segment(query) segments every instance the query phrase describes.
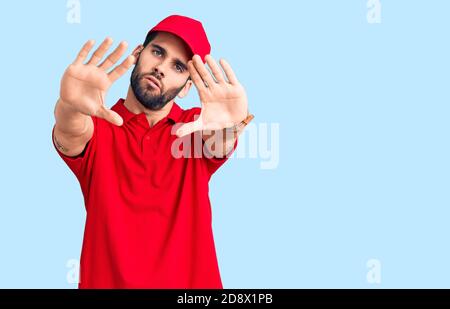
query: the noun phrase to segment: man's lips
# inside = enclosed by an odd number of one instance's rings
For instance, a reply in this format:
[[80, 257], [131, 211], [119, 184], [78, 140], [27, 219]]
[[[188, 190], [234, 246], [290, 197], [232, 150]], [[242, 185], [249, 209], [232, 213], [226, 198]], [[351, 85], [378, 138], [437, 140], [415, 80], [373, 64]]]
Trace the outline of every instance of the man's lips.
[[157, 89], [161, 90], [161, 85], [160, 81], [156, 78], [152, 76], [146, 76], [145, 79], [154, 87], [159, 88]]

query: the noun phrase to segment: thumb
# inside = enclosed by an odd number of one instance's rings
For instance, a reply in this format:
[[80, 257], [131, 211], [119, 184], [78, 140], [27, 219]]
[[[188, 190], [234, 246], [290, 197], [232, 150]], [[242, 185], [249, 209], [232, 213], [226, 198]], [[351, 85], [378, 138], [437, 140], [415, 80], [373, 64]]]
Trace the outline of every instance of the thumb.
[[109, 122], [115, 125], [120, 126], [123, 124], [123, 120], [121, 116], [119, 114], [112, 110], [107, 108], [104, 106], [103, 105], [97, 113], [96, 116], [100, 118], [104, 119]]
[[186, 135], [190, 134], [194, 132], [202, 130], [202, 126], [200, 118], [199, 120], [197, 120], [192, 122], [186, 123], [182, 125], [177, 129], [176, 134], [178, 137], [182, 137]]

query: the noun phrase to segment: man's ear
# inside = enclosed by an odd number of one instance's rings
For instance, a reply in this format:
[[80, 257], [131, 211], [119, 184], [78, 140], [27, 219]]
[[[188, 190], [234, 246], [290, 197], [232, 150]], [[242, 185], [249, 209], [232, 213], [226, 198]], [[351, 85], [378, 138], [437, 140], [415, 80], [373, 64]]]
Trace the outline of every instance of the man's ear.
[[191, 79], [189, 79], [184, 86], [180, 92], [179, 91], [178, 97], [181, 98], [185, 97], [188, 93], [193, 83]]
[[138, 59], [139, 59], [140, 54], [144, 48], [145, 47], [141, 44], [140, 44], [133, 50], [132, 54], [135, 58], [135, 60], [134, 64], [136, 64]]

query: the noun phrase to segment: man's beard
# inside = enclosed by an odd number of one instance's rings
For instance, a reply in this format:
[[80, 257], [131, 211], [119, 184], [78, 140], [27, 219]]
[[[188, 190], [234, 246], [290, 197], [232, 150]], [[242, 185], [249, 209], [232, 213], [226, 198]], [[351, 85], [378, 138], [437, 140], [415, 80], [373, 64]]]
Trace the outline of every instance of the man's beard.
[[141, 73], [139, 69], [139, 61], [138, 61], [132, 72], [130, 80], [131, 87], [137, 100], [145, 107], [151, 110], [159, 110], [165, 106], [169, 102], [175, 98], [182, 89], [184, 85], [178, 88], [170, 89], [165, 92], [163, 92], [162, 86], [159, 94], [152, 94], [152, 91], [156, 91], [149, 84], [144, 81], [145, 77], [152, 76], [160, 80], [157, 72]]

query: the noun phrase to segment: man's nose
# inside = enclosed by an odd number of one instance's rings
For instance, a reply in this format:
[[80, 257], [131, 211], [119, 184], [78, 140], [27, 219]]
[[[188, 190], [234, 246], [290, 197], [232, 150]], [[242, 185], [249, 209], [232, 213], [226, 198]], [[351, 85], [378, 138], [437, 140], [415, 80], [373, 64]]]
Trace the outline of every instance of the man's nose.
[[157, 65], [159, 66], [155, 67], [155, 74], [157, 75], [156, 78], [160, 79], [164, 77], [164, 73], [162, 69], [161, 65]]
[[155, 76], [156, 78], [160, 79], [164, 77], [164, 73], [161, 72], [163, 71], [159, 70], [161, 69], [155, 68], [155, 72], [154, 70]]

